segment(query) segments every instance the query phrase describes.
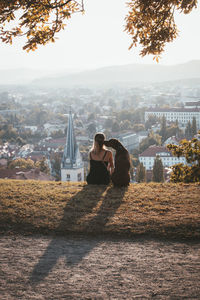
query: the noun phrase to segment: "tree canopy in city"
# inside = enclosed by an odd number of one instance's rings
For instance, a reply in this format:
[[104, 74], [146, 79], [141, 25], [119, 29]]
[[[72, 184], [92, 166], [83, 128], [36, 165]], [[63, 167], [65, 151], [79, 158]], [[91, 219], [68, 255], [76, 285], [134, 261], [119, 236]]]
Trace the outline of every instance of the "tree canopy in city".
[[[200, 182], [200, 141], [196, 138], [191, 139], [193, 140], [187, 140], [185, 139], [180, 142], [180, 145], [174, 145], [170, 144], [166, 146], [175, 156], [180, 157], [182, 156], [186, 158], [187, 165], [180, 164], [177, 164], [173, 166], [172, 167], [172, 171], [170, 179], [173, 182], [184, 182], [188, 183], [191, 182]], [[200, 134], [200, 130], [198, 133]]]
[[[54, 42], [58, 32], [64, 28], [69, 18], [76, 12], [84, 12], [84, 0], [19, 0], [0, 0], [0, 38], [2, 42], [12, 44], [13, 37], [26, 36], [26, 41], [23, 49], [28, 51], [37, 49], [37, 45], [44, 45], [49, 42]], [[178, 30], [174, 18], [175, 11], [186, 14], [191, 12], [193, 8], [197, 7], [197, 0], [129, 0], [128, 6], [129, 10], [125, 19], [126, 23], [125, 31], [131, 36], [132, 41], [130, 48], [140, 45], [142, 49], [140, 53], [143, 57], [148, 54], [152, 54], [156, 57], [163, 52], [166, 43], [173, 41], [177, 36]], [[14, 21], [15, 27], [12, 26], [12, 21]]]

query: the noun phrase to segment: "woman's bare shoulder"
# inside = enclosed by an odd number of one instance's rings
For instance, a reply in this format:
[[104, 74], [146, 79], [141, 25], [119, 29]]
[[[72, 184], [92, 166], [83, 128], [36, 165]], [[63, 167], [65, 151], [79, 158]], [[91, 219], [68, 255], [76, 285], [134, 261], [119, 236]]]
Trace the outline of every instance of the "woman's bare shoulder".
[[112, 151], [108, 149], [105, 150], [109, 153], [112, 153]]
[[88, 154], [89, 158], [91, 158], [91, 155], [95, 153], [94, 152], [93, 150], [90, 150]]
[[106, 151], [108, 156], [109, 154], [109, 156], [112, 155], [112, 151], [107, 149]]

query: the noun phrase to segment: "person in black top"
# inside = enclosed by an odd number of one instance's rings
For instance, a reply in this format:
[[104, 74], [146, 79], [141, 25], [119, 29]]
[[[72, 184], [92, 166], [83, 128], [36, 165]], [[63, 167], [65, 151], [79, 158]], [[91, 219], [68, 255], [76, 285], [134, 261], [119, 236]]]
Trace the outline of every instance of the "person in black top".
[[114, 169], [113, 158], [112, 152], [111, 151], [106, 149], [104, 143], [105, 139], [105, 135], [102, 133], [97, 133], [94, 138], [94, 141], [93, 146], [89, 154], [90, 164], [90, 169], [89, 173], [86, 178], [87, 183], [90, 184], [99, 184], [108, 185], [110, 182], [110, 176], [112, 173]]

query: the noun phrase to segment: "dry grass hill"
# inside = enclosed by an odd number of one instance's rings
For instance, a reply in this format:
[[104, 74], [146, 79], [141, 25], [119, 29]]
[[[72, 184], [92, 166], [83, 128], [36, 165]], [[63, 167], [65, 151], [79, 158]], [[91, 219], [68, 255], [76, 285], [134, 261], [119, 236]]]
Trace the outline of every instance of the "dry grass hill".
[[0, 180], [0, 233], [21, 233], [30, 234], [34, 233], [51, 234], [78, 234], [105, 235], [132, 237], [143, 236], [176, 239], [200, 239], [200, 184], [158, 184], [154, 183], [146, 184], [132, 184], [127, 188], [114, 188], [111, 186], [89, 186], [83, 183], [44, 182], [36, 181], [4, 180]]

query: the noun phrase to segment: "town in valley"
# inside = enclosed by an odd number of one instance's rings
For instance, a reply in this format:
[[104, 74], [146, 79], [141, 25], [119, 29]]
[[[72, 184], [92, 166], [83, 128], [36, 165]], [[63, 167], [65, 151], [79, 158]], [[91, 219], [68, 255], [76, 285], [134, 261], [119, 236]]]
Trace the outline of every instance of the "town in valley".
[[[131, 158], [131, 182], [140, 182], [141, 178], [138, 178], [138, 168], [142, 165], [145, 170], [145, 178], [147, 182], [151, 181], [154, 163], [157, 156], [162, 160], [165, 181], [170, 181], [171, 166], [181, 163], [187, 164], [185, 157], [176, 157], [167, 148], [168, 144], [179, 145], [180, 141], [184, 139], [190, 140], [194, 137], [199, 138], [198, 130], [200, 130], [200, 80], [185, 80], [184, 83], [180, 80], [156, 82], [134, 83], [116, 83], [105, 85], [77, 85], [55, 87], [45, 86], [4, 84], [0, 85], [0, 178], [17, 179], [26, 179], [68, 181], [84, 181], [88, 171], [88, 153], [93, 143], [93, 137], [96, 132], [103, 132], [107, 139], [113, 137], [119, 139], [128, 150]], [[74, 151], [74, 155], [68, 154]]]

